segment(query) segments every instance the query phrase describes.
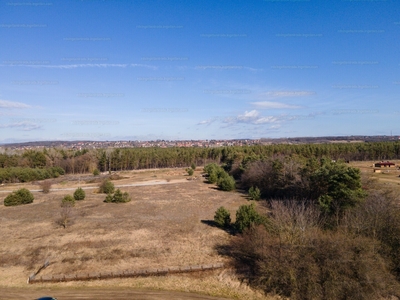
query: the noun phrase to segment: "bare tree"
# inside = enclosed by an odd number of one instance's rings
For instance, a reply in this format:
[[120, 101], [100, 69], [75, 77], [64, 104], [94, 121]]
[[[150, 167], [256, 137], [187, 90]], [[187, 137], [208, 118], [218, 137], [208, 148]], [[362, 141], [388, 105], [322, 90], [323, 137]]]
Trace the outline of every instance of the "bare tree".
[[49, 193], [52, 185], [52, 181], [50, 180], [45, 180], [39, 183], [39, 184], [42, 189], [42, 192], [46, 194]]
[[316, 230], [321, 226], [322, 222], [320, 210], [309, 202], [305, 201], [289, 200], [283, 201], [271, 201], [270, 203], [274, 226], [282, 242], [293, 244], [298, 244], [300, 245], [306, 243], [309, 234]]
[[60, 217], [57, 221], [57, 224], [63, 227], [64, 229], [72, 223], [73, 211], [73, 205], [68, 203], [63, 203], [61, 206], [60, 213]]

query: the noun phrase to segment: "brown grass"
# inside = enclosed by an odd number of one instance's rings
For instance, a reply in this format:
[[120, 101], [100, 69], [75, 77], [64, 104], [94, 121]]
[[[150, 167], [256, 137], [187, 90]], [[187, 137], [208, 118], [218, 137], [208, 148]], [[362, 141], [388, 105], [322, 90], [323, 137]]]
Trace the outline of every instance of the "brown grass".
[[[224, 205], [233, 215], [238, 207], [248, 201], [239, 193], [227, 193], [219, 191], [212, 185], [206, 184], [201, 180], [174, 182], [185, 178], [184, 168], [142, 172], [122, 172], [123, 179], [114, 182], [115, 186], [148, 180], [171, 181], [171, 184], [128, 187], [120, 188], [130, 194], [131, 202], [118, 204], [103, 202], [105, 195], [95, 193], [95, 189], [87, 190], [85, 200], [76, 202], [71, 222], [65, 229], [56, 223], [60, 216], [60, 204], [64, 194], [73, 192], [53, 190], [49, 195], [34, 191], [35, 200], [32, 204], [14, 207], [6, 207], [1, 203], [8, 193], [0, 193], [0, 234], [2, 242], [0, 246], [0, 286], [20, 286], [25, 284], [27, 277], [48, 259], [51, 263], [40, 275], [78, 273], [107, 272], [175, 266], [196, 265], [213, 263], [226, 260], [215, 251], [215, 245], [229, 240], [230, 236], [224, 231], [201, 222], [203, 220], [212, 220], [216, 209]], [[208, 286], [208, 294], [234, 296], [238, 299], [262, 299], [249, 289], [245, 291], [244, 286], [234, 277], [216, 273], [210, 277], [199, 279], [189, 276], [165, 278], [135, 279], [128, 279], [121, 282], [136, 282], [143, 287], [176, 290], [186, 290], [185, 286], [191, 286], [190, 291], [200, 291], [207, 286], [206, 282], [214, 282]], [[62, 178], [52, 188], [76, 188], [79, 181], [69, 180], [64, 184]], [[3, 186], [0, 190], [15, 190], [17, 186]], [[219, 276], [229, 277], [227, 286]], [[81, 187], [95, 186], [80, 181]], [[237, 288], [230, 291], [230, 285], [237, 285]], [[101, 281], [100, 285], [107, 284], [108, 281]], [[195, 175], [199, 176], [201, 172], [196, 170]]]

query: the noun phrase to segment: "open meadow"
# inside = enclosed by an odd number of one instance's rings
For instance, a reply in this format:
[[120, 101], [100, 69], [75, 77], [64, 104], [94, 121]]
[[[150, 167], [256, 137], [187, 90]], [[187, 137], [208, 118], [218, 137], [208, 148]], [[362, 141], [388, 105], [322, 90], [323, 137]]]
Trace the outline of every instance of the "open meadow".
[[[96, 176], [89, 174], [64, 175], [52, 180], [51, 192], [46, 194], [41, 191], [40, 182], [4, 184], [0, 188], [0, 237], [0, 288], [8, 293], [7, 299], [13, 299], [13, 292], [18, 295], [31, 293], [39, 295], [42, 291], [49, 291], [67, 299], [78, 299], [92, 295], [119, 293], [121, 298], [129, 296], [131, 291], [143, 289], [199, 293], [204, 295], [240, 299], [279, 299], [266, 296], [249, 288], [246, 284], [240, 281], [230, 265], [228, 258], [218, 253], [217, 246], [229, 244], [230, 233], [211, 225], [215, 212], [221, 205], [228, 209], [234, 222], [236, 210], [243, 204], [248, 204], [247, 195], [238, 190], [231, 192], [223, 192], [214, 185], [206, 183], [199, 166], [193, 176], [188, 176], [184, 168], [142, 170], [118, 172]], [[199, 265], [206, 265], [224, 262], [227, 267], [223, 269], [187, 274], [117, 279], [27, 284], [28, 277], [37, 271], [46, 261], [50, 264], [40, 272], [40, 276], [104, 273]], [[388, 168], [373, 168], [373, 161], [353, 162], [349, 164], [361, 170], [363, 185], [367, 190], [369, 180], [374, 178], [382, 189], [400, 190], [400, 172], [397, 168], [400, 161], [394, 161], [396, 167]], [[116, 187], [129, 194], [131, 202], [115, 204], [103, 202], [106, 196], [98, 192], [98, 185], [106, 178], [110, 178]], [[75, 202], [75, 206], [68, 212], [69, 222], [65, 228], [59, 224], [62, 212], [61, 201], [66, 194], [72, 195], [77, 186], [85, 189], [86, 199]], [[9, 207], [3, 205], [4, 198], [12, 191], [22, 187], [30, 189], [36, 200], [31, 204]], [[176, 299], [178, 294], [159, 296], [164, 299]], [[71, 291], [78, 297], [72, 298]]]
[[[38, 289], [38, 286], [47, 287], [117, 286], [199, 292], [205, 294], [246, 299], [264, 299], [259, 295], [241, 284], [230, 270], [219, 270], [193, 275], [169, 275], [164, 277], [116, 279], [50, 284], [27, 285], [27, 278], [48, 260], [49, 266], [40, 272], [41, 276], [48, 275], [120, 271], [179, 266], [211, 264], [227, 260], [217, 253], [215, 246], [226, 242], [229, 238], [229, 233], [209, 225], [218, 207], [225, 206], [234, 218], [235, 212], [239, 206], [248, 202], [246, 195], [236, 192], [222, 192], [213, 185], [205, 183], [200, 170], [195, 171], [195, 180], [187, 180], [189, 177], [184, 169], [164, 169], [158, 170], [120, 172], [112, 176], [115, 187], [129, 193], [131, 201], [127, 203], [103, 203], [106, 195], [96, 192], [99, 179], [89, 174], [60, 176], [52, 186], [50, 193], [46, 194], [40, 191], [33, 192], [35, 199], [32, 204], [9, 207], [3, 205], [4, 198], [8, 195], [8, 191], [23, 187], [33, 190], [40, 190], [36, 183], [22, 184], [7, 184], [0, 187], [0, 234], [1, 238], [0, 251], [0, 287], [11, 288]], [[86, 191], [86, 199], [76, 202], [70, 213], [70, 223], [64, 228], [57, 223], [62, 212], [61, 199], [67, 194], [71, 194], [79, 185]]]

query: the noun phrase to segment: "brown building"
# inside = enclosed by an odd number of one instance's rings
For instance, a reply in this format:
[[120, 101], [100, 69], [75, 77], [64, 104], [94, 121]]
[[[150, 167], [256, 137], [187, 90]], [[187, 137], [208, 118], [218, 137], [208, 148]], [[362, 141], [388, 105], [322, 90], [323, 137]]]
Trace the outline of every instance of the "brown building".
[[386, 167], [384, 168], [388, 167], [395, 166], [395, 164], [391, 162], [387, 161], [388, 162], [382, 162], [384, 161], [377, 163], [374, 164], [374, 167]]

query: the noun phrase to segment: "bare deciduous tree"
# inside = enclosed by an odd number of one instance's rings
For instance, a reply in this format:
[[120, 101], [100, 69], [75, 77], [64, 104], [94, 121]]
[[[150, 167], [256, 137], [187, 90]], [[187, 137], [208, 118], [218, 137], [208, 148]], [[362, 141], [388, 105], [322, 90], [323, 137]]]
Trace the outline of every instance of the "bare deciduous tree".
[[45, 180], [39, 183], [39, 184], [42, 189], [42, 192], [46, 194], [49, 193], [52, 185], [52, 181], [50, 180]]
[[57, 224], [63, 227], [64, 229], [72, 223], [73, 211], [73, 206], [72, 204], [64, 203], [61, 206], [60, 213], [60, 217], [57, 221]]

